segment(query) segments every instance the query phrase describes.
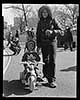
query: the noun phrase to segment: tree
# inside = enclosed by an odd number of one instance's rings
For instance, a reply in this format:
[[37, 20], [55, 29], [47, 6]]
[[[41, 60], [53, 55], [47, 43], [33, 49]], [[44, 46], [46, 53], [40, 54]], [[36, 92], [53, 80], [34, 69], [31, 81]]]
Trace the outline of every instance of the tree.
[[[79, 5], [78, 4], [74, 4], [71, 6], [67, 4], [65, 4], [67, 10], [69, 10], [71, 15], [71, 20], [74, 26], [74, 24], [75, 24], [77, 20], [77, 18], [79, 15]], [[76, 20], [76, 21], [75, 21], [75, 20]]]
[[[63, 7], [60, 7], [61, 6], [57, 7], [57, 9], [54, 10], [53, 15], [55, 15], [55, 18], [58, 22], [60, 24], [60, 26], [65, 28], [66, 25], [73, 26], [74, 24], [77, 23], [77, 16], [79, 16], [79, 8], [77, 4], [72, 4], [72, 6], [68, 4], [63, 4]], [[58, 9], [59, 8], [59, 9]]]
[[25, 26], [26, 22], [25, 24], [22, 17], [24, 16], [20, 17], [20, 24], [19, 22], [20, 33], [22, 34], [25, 29]]
[[[9, 6], [9, 7], [5, 7], [5, 9], [8, 9], [11, 8], [15, 10], [15, 12], [17, 12], [16, 15], [18, 15], [20, 17], [20, 30], [22, 32], [22, 27], [23, 25], [22, 24], [24, 19], [25, 24], [26, 27], [28, 24], [27, 24], [27, 18], [26, 18], [28, 14], [31, 11], [32, 8], [31, 7], [30, 5], [28, 5], [26, 7], [24, 7], [24, 5], [23, 4], [21, 4], [22, 5], [22, 7], [19, 6], [17, 5], [16, 6]], [[30, 8], [29, 10], [28, 8]], [[25, 8], [27, 8], [25, 9]], [[20, 12], [20, 13], [19, 13]]]
[[58, 11], [54, 11], [53, 14], [55, 17], [55, 18], [59, 24], [62, 29], [64, 29], [66, 25], [67, 18], [71, 19], [70, 18], [70, 16], [66, 13], [64, 11], [56, 10]]

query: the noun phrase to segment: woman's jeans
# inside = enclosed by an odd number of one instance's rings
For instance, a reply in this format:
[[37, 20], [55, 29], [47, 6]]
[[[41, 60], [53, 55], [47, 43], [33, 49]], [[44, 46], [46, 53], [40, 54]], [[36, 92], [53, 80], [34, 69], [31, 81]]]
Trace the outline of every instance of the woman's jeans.
[[55, 78], [55, 65], [56, 51], [56, 41], [53, 42], [49, 45], [42, 47], [43, 63], [44, 61], [45, 65], [43, 65], [43, 71], [44, 77], [46, 77], [47, 78], [49, 83], [53, 82]]

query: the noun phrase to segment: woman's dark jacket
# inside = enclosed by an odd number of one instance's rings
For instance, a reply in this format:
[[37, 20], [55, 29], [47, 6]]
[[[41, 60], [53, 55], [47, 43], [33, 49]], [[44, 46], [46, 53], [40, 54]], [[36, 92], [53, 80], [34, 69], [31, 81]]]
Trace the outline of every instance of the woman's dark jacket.
[[[54, 19], [52, 19], [51, 11], [50, 11], [49, 7], [45, 6], [43, 6], [43, 7], [39, 9], [38, 15], [40, 19], [37, 26], [37, 30], [36, 34], [37, 40], [37, 45], [38, 47], [49, 46], [47, 45], [51, 44], [51, 42], [55, 39], [56, 33], [55, 35], [54, 29], [60, 29]], [[48, 11], [48, 16], [45, 20], [42, 16], [42, 10], [45, 9]], [[47, 30], [47, 29], [51, 30], [50, 29], [54, 32], [51, 34], [50, 35], [48, 38], [45, 31]], [[53, 24], [53, 29], [51, 29], [51, 28]]]
[[[37, 28], [37, 34], [36, 32], [37, 38], [37, 46], [40, 47], [51, 44], [51, 42], [55, 39], [56, 33], [55, 34], [54, 29], [57, 30], [55, 29], [60, 29], [53, 18], [53, 20], [51, 19], [47, 19], [49, 20], [43, 20], [39, 21]], [[53, 25], [53, 30], [52, 28], [53, 32], [48, 38], [45, 33], [46, 29], [51, 29], [51, 25]]]

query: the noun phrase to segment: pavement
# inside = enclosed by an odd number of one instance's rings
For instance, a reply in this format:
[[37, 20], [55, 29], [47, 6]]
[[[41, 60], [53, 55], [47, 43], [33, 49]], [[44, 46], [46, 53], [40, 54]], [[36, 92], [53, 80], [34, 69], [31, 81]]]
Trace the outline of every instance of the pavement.
[[[33, 90], [35, 91], [31, 92], [27, 89], [25, 90], [23, 86], [20, 82], [19, 80], [20, 78], [20, 72], [24, 71], [23, 70], [23, 65], [20, 65], [19, 63], [21, 60], [23, 53], [23, 48], [20, 53], [18, 54], [20, 55], [15, 56], [11, 56], [11, 60], [9, 64], [8, 65], [7, 70], [6, 70], [4, 75], [3, 76], [3, 96], [10, 97], [63, 97], [72, 98], [76, 98], [76, 91], [77, 93], [76, 86], [76, 66], [77, 68], [76, 64], [77, 60], [76, 61], [77, 57], [77, 50], [76, 50], [72, 52], [69, 50], [64, 51], [63, 49], [57, 49], [56, 62], [56, 80], [57, 86], [56, 88], [52, 88], [48, 87], [48, 85], [47, 84], [43, 84], [43, 85], [38, 87], [38, 90]], [[43, 66], [39, 67], [41, 71], [42, 74], [42, 67]], [[2, 64], [4, 65], [3, 67], [6, 65]], [[43, 74], [42, 75], [43, 77]]]

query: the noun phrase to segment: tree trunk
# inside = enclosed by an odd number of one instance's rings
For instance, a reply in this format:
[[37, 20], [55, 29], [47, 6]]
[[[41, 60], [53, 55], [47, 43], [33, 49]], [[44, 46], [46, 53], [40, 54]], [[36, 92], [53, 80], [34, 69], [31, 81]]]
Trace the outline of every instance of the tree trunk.
[[27, 27], [27, 22], [26, 15], [23, 3], [22, 6], [24, 14], [26, 25]]

